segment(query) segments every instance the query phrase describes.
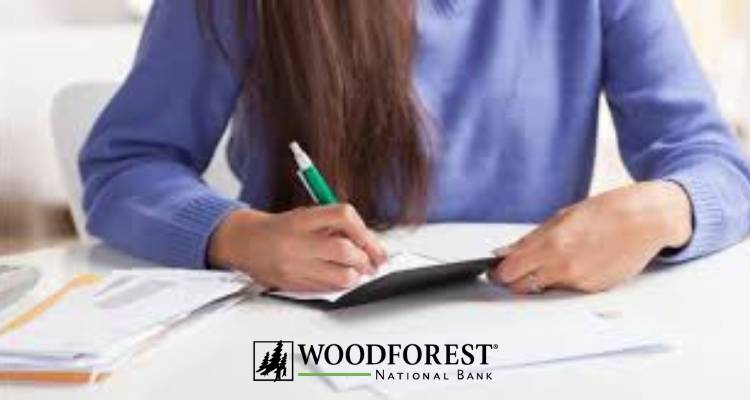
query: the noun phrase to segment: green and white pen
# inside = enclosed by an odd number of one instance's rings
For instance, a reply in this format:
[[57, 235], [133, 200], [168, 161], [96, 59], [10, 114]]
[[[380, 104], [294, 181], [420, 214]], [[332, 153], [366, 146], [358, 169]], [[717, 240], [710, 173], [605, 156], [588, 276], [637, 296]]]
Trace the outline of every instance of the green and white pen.
[[328, 185], [325, 180], [308, 155], [302, 149], [297, 142], [291, 142], [290, 147], [298, 166], [297, 175], [300, 179], [310, 195], [317, 204], [324, 205], [337, 204], [338, 200], [334, 193]]

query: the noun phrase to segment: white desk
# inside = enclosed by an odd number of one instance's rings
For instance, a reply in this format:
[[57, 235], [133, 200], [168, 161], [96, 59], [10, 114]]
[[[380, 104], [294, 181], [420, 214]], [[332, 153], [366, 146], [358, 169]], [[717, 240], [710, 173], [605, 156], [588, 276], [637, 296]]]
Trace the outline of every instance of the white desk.
[[[369, 391], [336, 393], [319, 378], [298, 378], [292, 383], [252, 382], [252, 340], [293, 340], [297, 332], [311, 333], [373, 331], [407, 332], [446, 329], [457, 326], [466, 326], [466, 340], [471, 341], [472, 323], [492, 321], [492, 316], [510, 309], [533, 312], [579, 308], [595, 311], [616, 311], [639, 319], [677, 340], [678, 348], [666, 353], [624, 355], [496, 372], [493, 382], [434, 389], [421, 393], [432, 398], [578, 399], [596, 398], [617, 399], [657, 399], [750, 398], [750, 289], [750, 241], [718, 254], [689, 264], [650, 272], [611, 292], [588, 296], [552, 293], [539, 297], [513, 297], [498, 289], [478, 282], [441, 291], [418, 294], [342, 311], [328, 313], [266, 298], [246, 302], [230, 310], [211, 316], [171, 336], [152, 351], [133, 361], [103, 384], [87, 387], [0, 385], [0, 399], [27, 400], [56, 399], [188, 399], [375, 398]], [[0, 263], [19, 263], [37, 265], [46, 270], [46, 277], [37, 292], [53, 287], [72, 273], [86, 270], [101, 271], [144, 263], [118, 254], [101, 246], [78, 245], [1, 258]], [[507, 241], [519, 235], [523, 228], [494, 225], [453, 230], [437, 229], [425, 233], [434, 246], [459, 246], [468, 250], [480, 242]]]

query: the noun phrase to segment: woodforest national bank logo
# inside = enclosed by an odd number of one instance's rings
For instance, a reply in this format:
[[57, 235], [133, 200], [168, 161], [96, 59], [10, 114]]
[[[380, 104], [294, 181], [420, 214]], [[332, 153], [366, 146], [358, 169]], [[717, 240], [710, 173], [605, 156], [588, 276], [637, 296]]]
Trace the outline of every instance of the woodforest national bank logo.
[[294, 381], [294, 343], [291, 341], [253, 341], [253, 381]]
[[494, 343], [390, 343], [386, 344], [372, 343], [334, 343], [296, 344], [303, 367], [312, 371], [295, 373], [294, 365], [295, 357], [295, 342], [280, 340], [276, 341], [253, 341], [253, 381], [293, 381], [297, 377], [324, 377], [337, 380], [346, 379], [365, 381], [442, 381], [446, 380], [471, 381], [486, 381], [493, 380], [492, 371], [487, 371], [490, 365], [491, 352], [499, 352], [499, 345]]

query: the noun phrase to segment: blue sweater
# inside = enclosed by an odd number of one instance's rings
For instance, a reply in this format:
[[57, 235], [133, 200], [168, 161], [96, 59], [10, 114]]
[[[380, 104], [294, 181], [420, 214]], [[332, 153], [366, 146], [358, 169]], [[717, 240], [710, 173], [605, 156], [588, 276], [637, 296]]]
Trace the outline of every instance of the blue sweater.
[[[750, 169], [738, 143], [720, 114], [694, 57], [671, 1], [663, 0], [453, 0], [453, 12], [442, 12], [437, 0], [420, 0], [418, 18], [419, 47], [412, 74], [417, 93], [438, 125], [440, 155], [429, 221], [540, 222], [562, 207], [580, 201], [588, 196], [595, 151], [599, 95], [605, 94], [617, 128], [621, 155], [635, 180], [669, 179], [682, 185], [692, 199], [695, 232], [689, 244], [667, 260], [680, 261], [707, 254], [739, 241], [750, 231]], [[267, 208], [269, 179], [262, 142], [267, 132], [257, 111], [243, 108], [242, 79], [202, 38], [192, 0], [157, 0], [148, 20], [136, 60], [127, 79], [98, 120], [80, 156], [89, 231], [112, 246], [168, 266], [205, 267], [207, 242], [213, 230], [227, 213], [240, 207]], [[224, 198], [205, 185], [200, 176], [214, 155], [215, 147], [233, 115], [236, 128], [229, 149], [230, 165], [243, 186], [239, 199]], [[237, 46], [232, 37], [234, 16], [226, 0], [213, 0], [219, 34], [235, 57], [252, 58], [252, 46]], [[254, 136], [252, 144], [247, 140], [247, 132]]]

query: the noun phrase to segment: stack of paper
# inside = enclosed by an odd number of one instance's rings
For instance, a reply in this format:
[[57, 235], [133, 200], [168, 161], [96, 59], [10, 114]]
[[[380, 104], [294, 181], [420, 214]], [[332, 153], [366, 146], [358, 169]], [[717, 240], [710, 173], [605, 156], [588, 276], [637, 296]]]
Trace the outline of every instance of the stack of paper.
[[0, 329], [0, 380], [84, 383], [107, 377], [119, 365], [176, 324], [197, 313], [236, 302], [244, 294], [249, 282], [241, 275], [227, 272], [155, 269], [118, 270], [103, 278], [91, 275], [81, 275], [70, 281], [66, 286]]

